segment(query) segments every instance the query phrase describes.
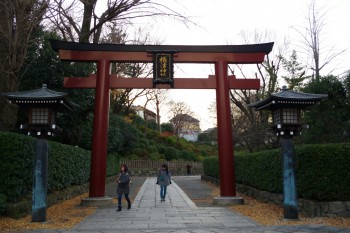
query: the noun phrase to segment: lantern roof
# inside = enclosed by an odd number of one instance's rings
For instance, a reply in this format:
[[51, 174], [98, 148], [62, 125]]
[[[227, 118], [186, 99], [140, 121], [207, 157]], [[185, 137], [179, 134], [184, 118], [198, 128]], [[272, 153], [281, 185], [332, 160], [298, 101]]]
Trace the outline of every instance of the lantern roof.
[[61, 111], [71, 110], [75, 108], [80, 106], [78, 105], [68, 99], [68, 94], [64, 92], [58, 92], [48, 89], [46, 84], [42, 84], [42, 88], [28, 91], [18, 92], [3, 93], [4, 96], [11, 101], [20, 106], [43, 105], [47, 106], [50, 105], [57, 109]]
[[250, 104], [247, 106], [255, 108], [255, 110], [263, 110], [267, 109], [270, 110], [288, 107], [298, 108], [300, 109], [308, 107], [315, 104], [323, 99], [329, 96], [326, 94], [321, 94], [305, 93], [288, 90], [286, 86], [283, 86], [281, 92], [272, 93], [270, 97]]

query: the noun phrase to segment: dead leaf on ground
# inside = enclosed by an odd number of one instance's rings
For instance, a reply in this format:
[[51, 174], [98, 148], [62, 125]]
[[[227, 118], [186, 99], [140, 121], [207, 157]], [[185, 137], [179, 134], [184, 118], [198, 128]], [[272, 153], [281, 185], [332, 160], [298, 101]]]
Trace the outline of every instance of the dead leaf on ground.
[[[287, 220], [283, 218], [283, 207], [279, 206], [275, 204], [267, 203], [262, 202], [241, 193], [237, 193], [237, 196], [243, 197], [245, 204], [241, 205], [230, 206], [231, 209], [241, 214], [250, 218], [259, 224], [275, 226], [292, 225], [313, 225], [317, 224], [330, 226], [337, 227], [350, 227], [350, 218], [334, 217], [320, 217], [312, 218], [308, 217], [304, 214], [299, 213], [299, 220]], [[219, 187], [215, 185], [208, 182], [212, 189], [212, 197], [220, 196], [220, 191]]]
[[31, 222], [31, 214], [25, 217], [20, 219], [14, 219], [2, 216], [0, 216], [0, 232], [9, 232], [13, 230], [19, 230], [42, 229], [70, 229], [75, 225], [79, 223], [87, 216], [93, 213], [96, 209], [96, 207], [84, 207], [80, 206], [81, 198], [87, 197], [88, 193], [81, 195], [74, 198], [55, 205], [47, 209], [47, 222], [41, 223]]

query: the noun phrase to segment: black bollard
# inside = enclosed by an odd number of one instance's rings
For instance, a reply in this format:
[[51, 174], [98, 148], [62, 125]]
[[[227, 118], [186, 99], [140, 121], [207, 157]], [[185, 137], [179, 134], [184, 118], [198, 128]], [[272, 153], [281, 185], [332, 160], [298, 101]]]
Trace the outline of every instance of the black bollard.
[[287, 219], [298, 219], [297, 191], [295, 175], [295, 159], [294, 146], [292, 137], [281, 137], [280, 141], [282, 153], [281, 154], [282, 158], [283, 180], [283, 194], [284, 218]]
[[42, 139], [38, 139], [36, 146], [36, 152], [34, 160], [33, 186], [32, 203], [32, 222], [46, 222], [47, 206], [47, 184], [48, 162], [49, 146], [47, 141]]

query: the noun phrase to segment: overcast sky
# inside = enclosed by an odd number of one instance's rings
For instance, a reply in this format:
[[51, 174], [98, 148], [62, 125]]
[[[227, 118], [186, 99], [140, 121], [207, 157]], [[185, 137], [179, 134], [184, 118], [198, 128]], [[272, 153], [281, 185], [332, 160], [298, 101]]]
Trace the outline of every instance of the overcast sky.
[[[175, 1], [163, 1], [162, 3], [185, 15], [189, 15], [198, 26], [189, 24], [188, 26], [170, 19], [154, 19], [138, 21], [136, 25], [151, 33], [152, 37], [164, 44], [199, 45], [214, 45], [243, 44], [242, 33], [254, 35], [254, 31], [263, 32], [268, 31], [271, 36], [269, 41], [260, 42], [275, 42], [275, 47], [283, 44], [285, 39], [289, 40], [290, 52], [292, 49], [301, 50], [296, 46], [301, 45], [302, 38], [295, 29], [302, 31], [307, 22], [305, 18], [308, 12], [308, 0], [197, 0], [177, 0]], [[323, 12], [327, 11], [322, 37], [324, 47], [334, 47], [339, 50], [350, 49], [350, 0], [315, 0], [317, 8], [321, 8]], [[204, 130], [217, 124], [209, 116], [208, 106], [215, 100], [215, 91], [201, 90], [171, 90], [171, 98], [175, 101], [183, 101], [190, 105], [195, 113], [195, 117], [201, 121], [201, 129]], [[212, 65], [195, 65], [177, 66], [174, 77], [206, 77], [210, 74], [214, 74]], [[334, 69], [333, 74], [339, 75], [350, 68], [350, 52], [346, 50], [334, 63], [329, 65], [327, 72]], [[167, 122], [166, 112], [162, 112], [162, 122]], [[301, 52], [298, 57], [302, 56]]]

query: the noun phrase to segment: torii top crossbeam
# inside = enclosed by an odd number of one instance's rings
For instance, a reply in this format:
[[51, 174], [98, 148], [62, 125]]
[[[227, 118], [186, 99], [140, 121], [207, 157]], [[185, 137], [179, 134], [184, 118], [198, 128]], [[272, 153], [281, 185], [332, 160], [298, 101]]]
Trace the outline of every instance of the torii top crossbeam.
[[[111, 62], [134, 62], [147, 63], [152, 62], [152, 52], [176, 52], [174, 59], [174, 63], [215, 63], [220, 60], [224, 61], [228, 64], [254, 64], [263, 62], [264, 56], [272, 50], [273, 43], [246, 45], [212, 45], [208, 46], [170, 45], [136, 45], [114, 44], [102, 44], [80, 43], [50, 40], [51, 45], [54, 50], [58, 52], [61, 60], [74, 61], [96, 62], [102, 60], [107, 60]], [[208, 78], [173, 78], [177, 89], [216, 89], [216, 82], [213, 75]], [[109, 83], [109, 88], [152, 88], [152, 83], [149, 78], [139, 78], [135, 79], [125, 78], [114, 75], [109, 75], [110, 78]], [[91, 75], [87, 77], [64, 78], [64, 86], [68, 88], [96, 88], [96, 75]], [[259, 89], [259, 80], [253, 79], [237, 79], [233, 76], [229, 76], [229, 89]], [[160, 84], [156, 88], [169, 88], [169, 85], [164, 85]]]
[[168, 51], [177, 52], [177, 56], [174, 57], [174, 62], [183, 63], [212, 63], [217, 62], [218, 58], [223, 59], [230, 64], [251, 64], [262, 63], [265, 55], [271, 52], [274, 43], [272, 43], [241, 45], [214, 45], [204, 46], [182, 45], [137, 45], [115, 44], [102, 44], [80, 43], [50, 40], [51, 45], [54, 50], [59, 52], [60, 59], [74, 61], [87, 61], [108, 60], [116, 62], [152, 62], [152, 57], [147, 54], [156, 51], [163, 52]]

